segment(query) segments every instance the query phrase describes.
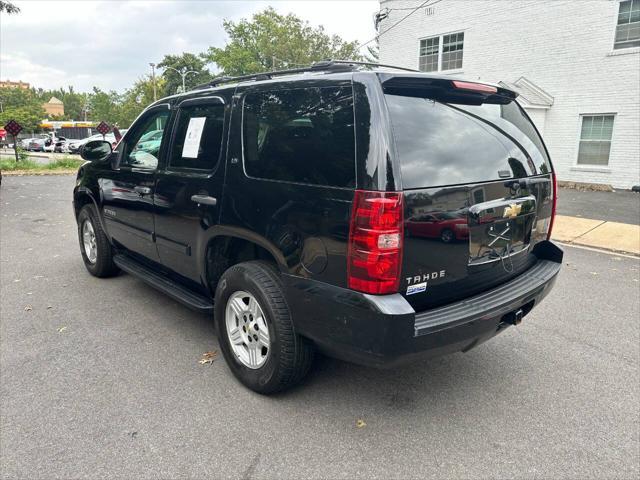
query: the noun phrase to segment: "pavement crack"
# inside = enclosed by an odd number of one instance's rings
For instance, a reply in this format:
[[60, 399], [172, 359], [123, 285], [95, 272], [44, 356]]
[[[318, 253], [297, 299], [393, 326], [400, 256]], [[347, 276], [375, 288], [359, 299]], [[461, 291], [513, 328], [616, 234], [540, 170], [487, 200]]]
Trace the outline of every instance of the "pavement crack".
[[261, 453], [257, 453], [253, 458], [251, 462], [243, 473], [241, 478], [243, 479], [241, 480], [250, 480], [255, 472], [256, 469], [259, 463], [261, 457]]

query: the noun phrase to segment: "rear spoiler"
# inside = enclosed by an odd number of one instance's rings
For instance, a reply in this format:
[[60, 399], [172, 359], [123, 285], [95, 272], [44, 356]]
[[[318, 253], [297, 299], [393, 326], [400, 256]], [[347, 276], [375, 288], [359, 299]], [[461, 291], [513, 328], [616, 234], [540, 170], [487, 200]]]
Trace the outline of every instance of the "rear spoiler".
[[448, 103], [474, 104], [479, 105], [485, 103], [506, 104], [516, 99], [518, 93], [497, 85], [459, 80], [453, 78], [429, 76], [417, 74], [383, 73], [378, 74], [384, 90], [387, 94], [428, 98]]

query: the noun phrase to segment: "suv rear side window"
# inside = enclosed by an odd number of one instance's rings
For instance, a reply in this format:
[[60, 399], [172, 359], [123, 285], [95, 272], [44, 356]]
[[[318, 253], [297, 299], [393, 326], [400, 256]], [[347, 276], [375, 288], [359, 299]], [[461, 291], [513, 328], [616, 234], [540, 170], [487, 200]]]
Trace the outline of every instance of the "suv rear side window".
[[552, 172], [542, 141], [530, 121], [517, 103], [471, 105], [439, 102], [432, 99], [391, 94], [385, 94], [391, 118], [396, 146], [400, 162], [403, 186], [407, 189], [471, 183], [509, 178], [518, 178]]
[[247, 175], [258, 178], [291, 182], [341, 187], [355, 186], [355, 151], [353, 97], [351, 87], [309, 88], [251, 93], [245, 96], [243, 114], [243, 130], [244, 164]]
[[181, 108], [177, 121], [175, 138], [170, 159], [170, 167], [175, 168], [184, 168], [188, 169], [213, 170], [217, 165], [220, 157], [224, 120], [224, 104], [208, 104], [206, 105], [197, 105]]

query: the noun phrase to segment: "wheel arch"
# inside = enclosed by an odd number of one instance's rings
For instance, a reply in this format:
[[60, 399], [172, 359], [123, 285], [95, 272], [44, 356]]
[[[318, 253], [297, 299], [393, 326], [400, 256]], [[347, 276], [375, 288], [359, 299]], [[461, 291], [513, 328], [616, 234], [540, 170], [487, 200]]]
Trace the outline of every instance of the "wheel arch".
[[208, 239], [202, 252], [203, 276], [209, 289], [214, 292], [219, 279], [226, 270], [236, 264], [253, 260], [265, 260], [273, 263], [280, 272], [288, 272], [288, 266], [285, 258], [281, 251], [270, 241], [248, 230], [236, 227], [223, 227], [219, 226], [214, 234]]
[[93, 204], [95, 207], [99, 222], [110, 243], [112, 243], [112, 240], [103, 218], [102, 213], [94, 194], [89, 188], [82, 186], [74, 188], [74, 194], [73, 203], [75, 218], [76, 218], [83, 207], [88, 204]]

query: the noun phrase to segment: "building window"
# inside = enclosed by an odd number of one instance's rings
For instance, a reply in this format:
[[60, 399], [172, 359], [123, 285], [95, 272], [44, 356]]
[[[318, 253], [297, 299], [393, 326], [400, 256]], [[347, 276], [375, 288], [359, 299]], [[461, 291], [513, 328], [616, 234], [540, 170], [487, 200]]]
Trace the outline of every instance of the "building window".
[[586, 115], [582, 117], [582, 122], [578, 156], [577, 163], [581, 165], [594, 165], [607, 166], [609, 162], [609, 158], [614, 120], [614, 115]]
[[438, 71], [439, 51], [439, 37], [434, 37], [422, 40], [421, 39], [420, 46], [419, 70], [427, 72]]
[[443, 42], [442, 65], [441, 70], [446, 70], [461, 69], [462, 67], [463, 52], [464, 32], [458, 32], [460, 33], [451, 34], [443, 36]]
[[425, 72], [457, 70], [462, 68], [464, 40], [464, 32], [454, 33], [432, 37], [420, 40], [419, 63], [419, 70]]
[[619, 12], [617, 22], [615, 38], [614, 49], [618, 49], [636, 47], [640, 47], [640, 0], [626, 0], [619, 3]]

